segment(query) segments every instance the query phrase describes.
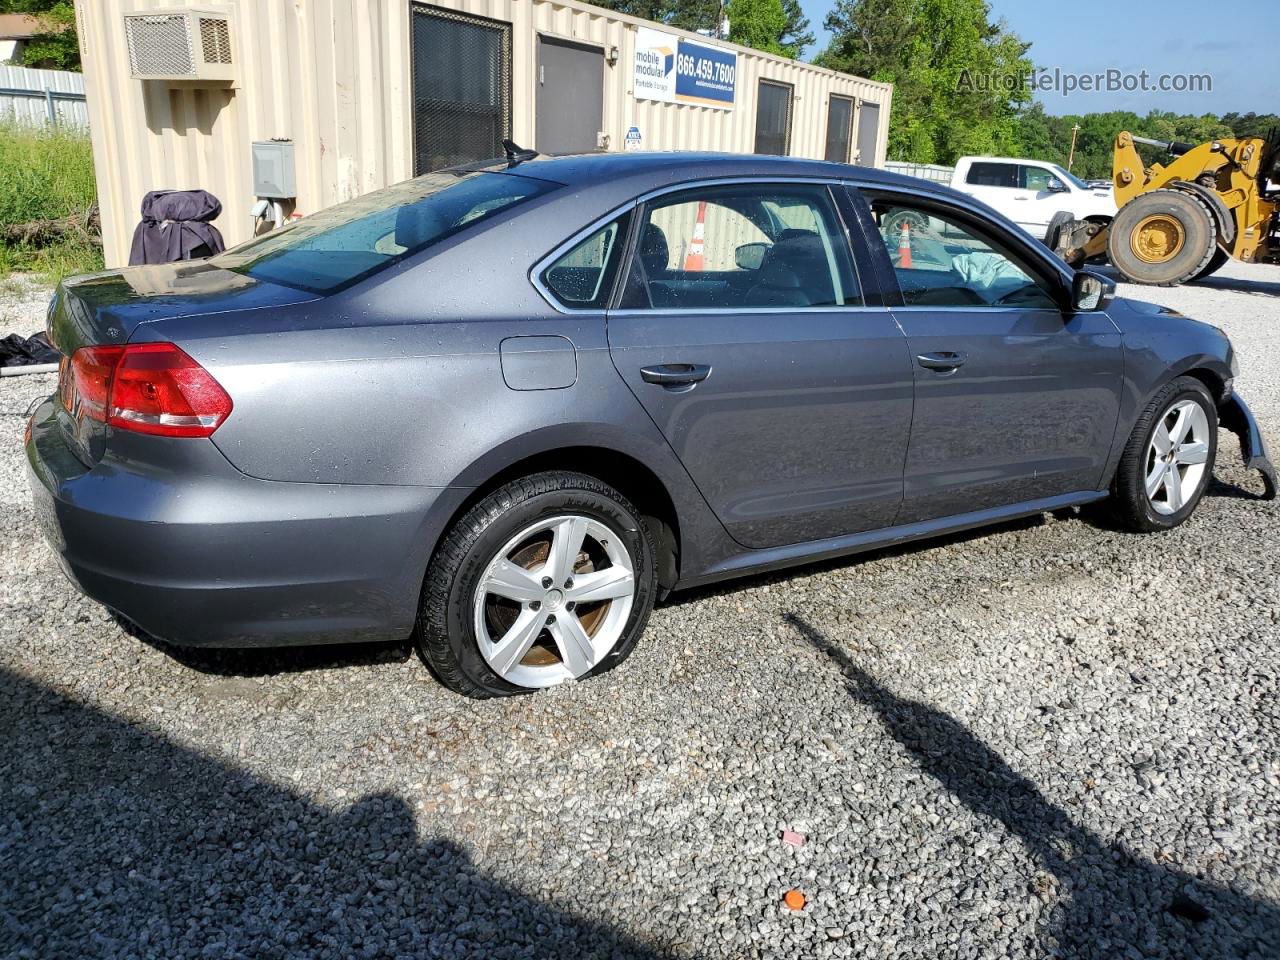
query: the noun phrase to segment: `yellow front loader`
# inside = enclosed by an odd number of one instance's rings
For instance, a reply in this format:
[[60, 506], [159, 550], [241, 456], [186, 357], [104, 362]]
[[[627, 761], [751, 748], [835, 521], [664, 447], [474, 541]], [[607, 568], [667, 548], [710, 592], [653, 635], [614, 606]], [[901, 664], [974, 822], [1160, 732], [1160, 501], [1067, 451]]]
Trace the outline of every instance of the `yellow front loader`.
[[[1212, 274], [1230, 258], [1252, 263], [1280, 263], [1280, 138], [1275, 131], [1267, 138], [1224, 139], [1198, 145], [1151, 140], [1123, 131], [1114, 143], [1113, 182], [1118, 213], [1108, 225], [1082, 221], [1055, 222], [1047, 241], [1072, 266], [1104, 254], [1125, 278], [1136, 283], [1172, 286]], [[1168, 165], [1154, 164], [1146, 168], [1136, 148], [1137, 142], [1159, 147], [1175, 158]]]

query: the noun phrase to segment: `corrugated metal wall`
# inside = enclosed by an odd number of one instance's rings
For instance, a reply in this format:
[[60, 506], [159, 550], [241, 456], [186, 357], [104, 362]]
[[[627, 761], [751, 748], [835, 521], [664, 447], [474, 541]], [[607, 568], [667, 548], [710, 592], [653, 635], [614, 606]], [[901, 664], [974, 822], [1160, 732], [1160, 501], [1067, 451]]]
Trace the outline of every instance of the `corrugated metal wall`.
[[[289, 139], [296, 142], [297, 211], [304, 214], [413, 175], [409, 0], [237, 0], [233, 3], [168, 0], [115, 0], [77, 6], [108, 265], [124, 263], [142, 196], [151, 189], [207, 189], [221, 199], [224, 212], [215, 222], [230, 245], [248, 238], [253, 225], [248, 211], [253, 203], [249, 144], [254, 140]], [[827, 100], [831, 93], [889, 105], [891, 87], [738, 48], [737, 104], [730, 110], [634, 99], [630, 90], [636, 26], [653, 25], [580, 3], [545, 0], [445, 0], [434, 5], [512, 23], [512, 133], [517, 143], [533, 143], [538, 33], [619, 49], [616, 65], [607, 65], [603, 124], [612, 149], [621, 149], [628, 127], [640, 127], [644, 149], [704, 149], [750, 152], [754, 144], [756, 84], [761, 76], [795, 85], [791, 154], [821, 158], [825, 143]], [[231, 11], [237, 78], [232, 87], [198, 86], [131, 79], [122, 14], [186, 6]], [[877, 165], [883, 164], [889, 109], [881, 110]]]
[[[0, 88], [30, 91], [28, 96], [0, 94], [0, 122], [39, 126], [49, 126], [49, 104], [44, 94], [46, 90], [82, 96], [86, 93], [83, 74], [66, 71], [40, 70], [0, 64]], [[83, 100], [59, 99], [52, 101], [57, 125], [83, 131], [89, 124], [87, 105]]]
[[893, 172], [946, 184], [950, 184], [955, 168], [950, 166], [917, 163], [898, 161], [885, 161], [884, 168]]
[[[234, 87], [198, 86], [131, 79], [122, 14], [175, 7], [165, 0], [118, 0], [110, 4], [77, 4], [108, 265], [124, 263], [143, 194], [152, 189], [207, 189], [221, 199], [224, 212], [215, 222], [230, 245], [248, 238], [251, 228], [252, 187], [249, 144], [255, 140], [288, 139], [296, 142], [298, 209], [304, 214], [410, 176], [409, 68], [406, 42], [408, 7], [404, 0], [249, 0], [234, 5], [233, 47], [238, 73]], [[202, 4], [203, 9], [225, 9], [225, 5]]]

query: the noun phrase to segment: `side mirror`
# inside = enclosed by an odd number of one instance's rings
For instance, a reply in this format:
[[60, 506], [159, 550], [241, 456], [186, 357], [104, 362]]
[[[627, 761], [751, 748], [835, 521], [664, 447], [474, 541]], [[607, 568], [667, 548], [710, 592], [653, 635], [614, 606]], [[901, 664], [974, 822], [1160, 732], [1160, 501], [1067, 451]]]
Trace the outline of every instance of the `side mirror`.
[[1047, 189], [1052, 193], [1069, 192], [1069, 189], [1063, 181], [1055, 177], [1051, 177], [1048, 182]]
[[1073, 279], [1071, 300], [1073, 312], [1087, 312], [1105, 310], [1114, 301], [1116, 286], [1111, 279], [1090, 271], [1082, 270], [1076, 272]]
[[770, 245], [763, 242], [753, 242], [739, 245], [735, 251], [735, 263], [741, 269], [751, 271], [759, 270]]

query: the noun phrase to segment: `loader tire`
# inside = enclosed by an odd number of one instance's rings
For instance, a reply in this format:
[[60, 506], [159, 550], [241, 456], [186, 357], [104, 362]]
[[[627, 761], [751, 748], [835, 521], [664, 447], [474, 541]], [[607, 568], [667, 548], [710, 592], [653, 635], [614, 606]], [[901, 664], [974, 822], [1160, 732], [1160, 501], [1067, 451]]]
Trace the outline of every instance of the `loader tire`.
[[1051, 218], [1043, 241], [1048, 248], [1056, 253], [1062, 229], [1066, 226], [1074, 222], [1074, 215], [1069, 211], [1059, 211]]
[[1214, 274], [1230, 259], [1230, 255], [1219, 248], [1215, 252], [1209, 263], [1192, 279], [1198, 281]]
[[1171, 189], [1160, 189], [1138, 196], [1123, 206], [1111, 225], [1107, 249], [1110, 262], [1130, 282], [1150, 285], [1175, 286], [1198, 277], [1211, 261], [1216, 250], [1217, 226], [1209, 206], [1189, 192]]

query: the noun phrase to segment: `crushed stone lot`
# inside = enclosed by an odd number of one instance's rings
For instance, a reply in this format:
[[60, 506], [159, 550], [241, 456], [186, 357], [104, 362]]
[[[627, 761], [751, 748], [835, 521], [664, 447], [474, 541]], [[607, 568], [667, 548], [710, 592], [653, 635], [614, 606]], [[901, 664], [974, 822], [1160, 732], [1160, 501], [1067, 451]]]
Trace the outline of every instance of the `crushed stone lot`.
[[[0, 957], [559, 957], [1280, 958], [1280, 505], [1259, 500], [1261, 479], [1243, 470], [1234, 436], [1224, 433], [1213, 485], [1191, 522], [1168, 534], [1136, 537], [1066, 513], [675, 597], [659, 608], [632, 659], [605, 678], [505, 701], [465, 701], [440, 687], [404, 645], [212, 653], [163, 648], [131, 634], [64, 580], [36, 529], [23, 470], [22, 417], [32, 399], [53, 392], [51, 375], [0, 379], [0, 734]], [[1177, 289], [1121, 287], [1120, 294], [1163, 303], [1225, 328], [1241, 356], [1240, 390], [1274, 446], [1280, 445], [1280, 269], [1230, 264], [1210, 280]], [[0, 334], [41, 329], [47, 292], [0, 290]], [[808, 899], [796, 913], [781, 901], [794, 888]], [[781, 841], [783, 829], [804, 835], [799, 847]]]

